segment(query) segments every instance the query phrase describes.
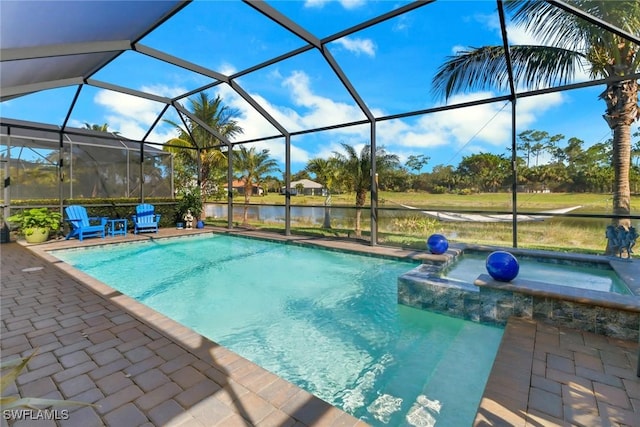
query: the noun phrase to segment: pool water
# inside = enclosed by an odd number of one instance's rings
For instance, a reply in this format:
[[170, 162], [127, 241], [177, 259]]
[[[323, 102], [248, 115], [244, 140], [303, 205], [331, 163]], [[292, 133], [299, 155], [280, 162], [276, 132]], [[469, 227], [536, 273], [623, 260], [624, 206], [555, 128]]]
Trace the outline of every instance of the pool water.
[[416, 266], [412, 263], [231, 236], [215, 236], [163, 239], [140, 243], [109, 245], [94, 248], [54, 251], [54, 255], [118, 290], [136, 299], [336, 406], [373, 425], [459, 426], [472, 424], [503, 333], [502, 329], [406, 307], [397, 303], [397, 277]]
[[[624, 294], [631, 294], [627, 286], [618, 276], [614, 270], [592, 266], [546, 262], [532, 258], [516, 256], [520, 266], [517, 278], [585, 289]], [[442, 272], [442, 277], [463, 282], [473, 283], [480, 274], [487, 274], [485, 263], [489, 253], [465, 253], [456, 262]]]

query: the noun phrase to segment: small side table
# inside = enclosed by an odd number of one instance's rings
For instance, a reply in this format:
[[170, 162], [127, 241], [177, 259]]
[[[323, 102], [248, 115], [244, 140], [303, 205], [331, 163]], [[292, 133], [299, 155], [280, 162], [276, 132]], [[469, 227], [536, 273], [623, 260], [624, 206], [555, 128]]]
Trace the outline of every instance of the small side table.
[[127, 219], [107, 219], [107, 233], [111, 236], [122, 235], [126, 235], [127, 231]]

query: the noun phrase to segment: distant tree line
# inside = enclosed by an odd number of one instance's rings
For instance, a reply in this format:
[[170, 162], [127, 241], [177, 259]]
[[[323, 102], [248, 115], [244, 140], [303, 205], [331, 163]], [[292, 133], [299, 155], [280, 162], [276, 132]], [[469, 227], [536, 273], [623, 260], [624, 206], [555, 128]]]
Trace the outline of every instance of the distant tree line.
[[[612, 144], [610, 140], [585, 147], [583, 140], [573, 137], [565, 141], [564, 135], [549, 135], [546, 131], [528, 130], [518, 134], [517, 180], [519, 192], [592, 192], [609, 193], [613, 191], [614, 175], [612, 164]], [[410, 156], [404, 164], [397, 162], [388, 165], [378, 174], [379, 189], [391, 191], [421, 191], [440, 194], [445, 193], [500, 192], [511, 191], [513, 179], [509, 149], [505, 154], [480, 153], [466, 156], [456, 165], [435, 165], [430, 172], [419, 172], [431, 160], [425, 155]], [[305, 169], [295, 174], [292, 179], [310, 178], [320, 182], [335, 193], [350, 191], [348, 180], [336, 169], [336, 163], [329, 159], [311, 159]], [[633, 192], [640, 192], [640, 139], [632, 146], [630, 173], [630, 184]], [[275, 177], [270, 177], [273, 186], [278, 189], [279, 183]], [[633, 137], [640, 138], [640, 130]]]

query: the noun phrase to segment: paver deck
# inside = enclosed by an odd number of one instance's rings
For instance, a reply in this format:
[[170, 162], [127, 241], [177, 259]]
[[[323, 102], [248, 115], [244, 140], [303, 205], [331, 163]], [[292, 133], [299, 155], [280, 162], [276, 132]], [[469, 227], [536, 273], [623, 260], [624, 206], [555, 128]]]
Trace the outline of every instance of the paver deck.
[[[59, 426], [232, 426], [236, 425], [277, 426], [365, 426], [362, 422], [226, 349], [48, 255], [45, 249], [79, 246], [81, 242], [70, 240], [25, 247], [16, 243], [1, 244], [1, 314], [0, 346], [2, 361], [37, 353], [23, 373], [5, 394], [75, 400], [91, 403], [96, 407], [69, 408], [68, 419], [55, 421]], [[560, 425], [595, 426], [640, 426], [640, 379], [636, 375], [638, 344], [519, 319], [510, 319], [474, 423], [478, 426], [547, 426]], [[420, 253], [343, 241], [317, 241], [312, 243], [393, 256], [420, 257]], [[86, 240], [81, 246], [146, 239], [159, 235], [130, 235]], [[33, 425], [26, 421], [5, 420], [3, 416], [0, 425]], [[176, 230], [161, 230], [161, 236], [178, 234]], [[38, 426], [56, 425], [48, 421], [38, 421]], [[202, 232], [181, 230], [179, 234]], [[311, 240], [299, 236], [292, 239]]]

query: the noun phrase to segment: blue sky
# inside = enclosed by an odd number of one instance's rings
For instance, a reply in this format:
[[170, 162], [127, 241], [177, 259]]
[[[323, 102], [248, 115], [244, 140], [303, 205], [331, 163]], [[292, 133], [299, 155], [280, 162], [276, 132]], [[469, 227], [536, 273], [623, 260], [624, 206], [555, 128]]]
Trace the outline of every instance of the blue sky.
[[[357, 91], [375, 116], [386, 116], [443, 105], [444, 100], [432, 97], [431, 81], [436, 69], [447, 57], [462, 48], [501, 43], [495, 1], [453, 1], [441, 0], [399, 17], [332, 42], [328, 48]], [[194, 1], [143, 40], [143, 44], [228, 75], [303, 46], [304, 42], [243, 3], [236, 1]], [[313, 50], [240, 78], [236, 81], [279, 122], [292, 132], [359, 120], [366, 118], [317, 50]], [[464, 156], [481, 152], [504, 154], [510, 144], [511, 106], [502, 102], [428, 115], [382, 122], [377, 127], [378, 143], [405, 161], [408, 156], [422, 154], [431, 157], [425, 171], [439, 164], [457, 165]], [[602, 117], [605, 105], [597, 98], [603, 87], [597, 87], [518, 100], [518, 133], [531, 128], [583, 139], [587, 146], [608, 139], [611, 134]], [[103, 124], [129, 138], [140, 139], [161, 111], [162, 105], [107, 90], [85, 87], [71, 116], [70, 126], [83, 127], [84, 123]], [[211, 79], [133, 52], [127, 52], [96, 74], [95, 79], [165, 96], [172, 97], [207, 84]], [[306, 1], [272, 1], [268, 3], [317, 37], [322, 38], [401, 6], [404, 2], [347, 0], [339, 1], [310, 0]], [[76, 88], [68, 87], [37, 93], [2, 103], [0, 112], [3, 117], [59, 124], [63, 122]], [[299, 171], [311, 157], [328, 157], [345, 142], [358, 147], [369, 141], [369, 126], [361, 126], [293, 137], [292, 142], [292, 171]], [[210, 92], [212, 97], [219, 93], [226, 104], [240, 111], [238, 121], [244, 132], [237, 140], [274, 136], [278, 132], [228, 86], [220, 85]], [[275, 159], [284, 163], [284, 138], [254, 143], [259, 148], [268, 148]], [[175, 135], [175, 130], [162, 122], [153, 131], [149, 141], [163, 142]], [[484, 91], [454, 96], [449, 104], [491, 97], [500, 93]], [[509, 26], [508, 33], [512, 44], [534, 43], [533, 39], [520, 29]], [[163, 117], [177, 122], [176, 114], [171, 112]], [[576, 81], [586, 80], [586, 75], [580, 74]]]

